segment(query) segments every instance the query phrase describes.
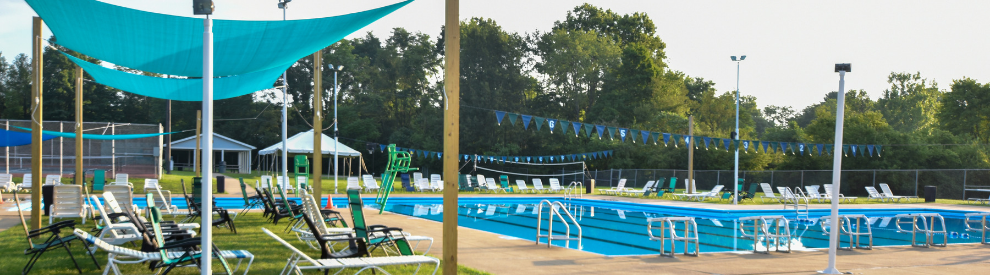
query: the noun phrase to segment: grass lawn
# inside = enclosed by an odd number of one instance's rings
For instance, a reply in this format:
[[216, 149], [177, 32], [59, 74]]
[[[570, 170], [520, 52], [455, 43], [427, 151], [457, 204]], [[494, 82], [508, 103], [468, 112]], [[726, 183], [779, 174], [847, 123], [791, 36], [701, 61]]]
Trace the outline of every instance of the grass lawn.
[[[260, 213], [254, 212], [240, 216], [236, 220], [238, 234], [234, 234], [225, 228], [213, 228], [214, 243], [222, 250], [248, 250], [256, 257], [250, 269], [250, 274], [276, 274], [281, 271], [292, 252], [261, 231], [262, 226], [267, 228], [311, 257], [319, 257], [320, 252], [310, 248], [290, 233], [283, 233], [286, 224], [273, 225], [262, 218]], [[0, 270], [0, 274], [19, 274], [29, 258], [22, 251], [28, 247], [22, 227], [18, 225], [0, 233]], [[78, 274], [65, 250], [59, 249], [46, 252], [30, 274]], [[84, 252], [85, 248], [78, 242], [73, 242], [71, 249], [85, 274], [101, 274], [107, 260], [107, 251], [97, 250], [96, 258], [102, 268], [98, 271], [92, 261]], [[120, 265], [122, 274], [149, 274], [148, 263]], [[411, 274], [417, 266], [393, 266], [385, 269], [392, 274]], [[172, 274], [199, 274], [197, 268], [187, 267], [174, 270]], [[467, 267], [459, 266], [458, 274], [488, 274]], [[429, 274], [433, 267], [424, 265], [419, 274]], [[86, 225], [77, 224], [78, 228], [88, 231], [93, 225], [88, 221]], [[242, 274], [247, 261], [245, 261], [236, 274]], [[358, 270], [354, 269], [340, 274], [352, 274]], [[220, 265], [215, 265], [214, 272], [220, 272]], [[232, 267], [237, 261], [231, 261]], [[44, 241], [36, 238], [35, 242]], [[47, 225], [47, 217], [43, 221]], [[316, 270], [311, 274], [319, 274]], [[66, 231], [62, 234], [72, 234]]]

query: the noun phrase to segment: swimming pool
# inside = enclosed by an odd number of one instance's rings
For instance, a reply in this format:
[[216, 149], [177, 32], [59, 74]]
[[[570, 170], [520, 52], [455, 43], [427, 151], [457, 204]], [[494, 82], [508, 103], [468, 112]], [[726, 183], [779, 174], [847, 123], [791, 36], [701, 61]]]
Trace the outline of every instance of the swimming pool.
[[[658, 254], [659, 243], [648, 239], [647, 230], [647, 218], [667, 216], [694, 216], [698, 226], [701, 253], [715, 252], [753, 251], [753, 239], [739, 238], [738, 217], [763, 215], [783, 215], [790, 220], [791, 246], [794, 250], [828, 248], [828, 236], [823, 234], [818, 218], [829, 214], [829, 209], [811, 210], [808, 219], [796, 220], [795, 210], [713, 210], [582, 199], [565, 201], [560, 198], [459, 198], [458, 225], [515, 238], [536, 241], [537, 205], [541, 199], [556, 200], [570, 204], [568, 208], [583, 229], [583, 246], [579, 250], [611, 256]], [[979, 243], [979, 235], [966, 232], [963, 224], [965, 211], [914, 209], [843, 209], [840, 214], [863, 214], [867, 216], [872, 227], [874, 246], [910, 245], [912, 234], [896, 232], [894, 215], [907, 213], [938, 213], [944, 216], [950, 243]], [[442, 200], [438, 198], [391, 198], [385, 210], [400, 214], [442, 222]], [[557, 221], [554, 227], [555, 235], [564, 231], [564, 226]], [[565, 246], [565, 241], [555, 240], [552, 244], [556, 246]], [[577, 242], [571, 241], [567, 248], [578, 249]], [[683, 243], [677, 243], [676, 252], [683, 252]], [[374, 208], [378, 206], [366, 200], [366, 206]], [[942, 234], [937, 234], [935, 240], [942, 241]], [[542, 226], [545, 231], [548, 224], [544, 221]], [[544, 220], [548, 212], [544, 209]]]

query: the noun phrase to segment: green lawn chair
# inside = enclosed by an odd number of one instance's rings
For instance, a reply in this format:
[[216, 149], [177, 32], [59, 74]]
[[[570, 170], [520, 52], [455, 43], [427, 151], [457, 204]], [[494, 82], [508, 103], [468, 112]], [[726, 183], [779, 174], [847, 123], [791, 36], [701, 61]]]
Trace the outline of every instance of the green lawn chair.
[[[677, 177], [671, 177], [669, 183], [669, 187], [664, 190], [665, 191], [668, 193], [673, 193], [675, 192]], [[662, 179], [661, 180], [662, 182]]]
[[508, 175], [501, 175], [499, 179], [500, 179], [500, 184], [502, 188], [508, 192], [514, 192], [513, 188], [509, 186], [509, 180], [507, 176]]
[[[201, 250], [198, 251], [195, 249], [201, 242], [199, 238], [191, 238], [175, 242], [171, 242], [166, 245], [161, 225], [162, 220], [160, 210], [155, 206], [149, 207], [150, 219], [154, 233], [154, 237], [160, 253], [161, 261], [156, 264], [159, 267], [165, 267], [164, 274], [166, 274], [174, 268], [189, 262], [198, 262], [202, 255]], [[226, 274], [233, 274], [233, 271], [230, 267], [225, 258], [221, 254], [221, 252], [214, 243], [211, 251], [214, 257], [221, 265]], [[179, 257], [174, 257], [178, 253], [182, 253]], [[168, 249], [173, 249], [172, 253]]]
[[468, 185], [468, 179], [465, 177], [469, 176], [464, 174], [460, 174], [459, 173], [458, 178], [459, 191], [470, 191], [469, 188], [470, 188]]
[[725, 200], [731, 199], [733, 194], [731, 193], [733, 192], [725, 191], [727, 192], [723, 192], [722, 196], [719, 198], [724, 201]]
[[238, 214], [241, 215], [246, 214], [249, 210], [259, 206], [262, 203], [261, 198], [261, 194], [257, 194], [249, 197], [247, 194], [247, 186], [244, 182], [242, 177], [240, 177], [239, 180], [240, 187], [242, 192], [242, 196], [244, 201], [244, 209]]
[[98, 192], [102, 193], [106, 182], [105, 177], [105, 171], [103, 170], [98, 169], [94, 170], [94, 176], [93, 181], [92, 192], [96, 193]]
[[740, 200], [749, 199], [754, 199], [757, 192], [757, 188], [759, 187], [758, 183], [751, 183], [748, 190], [742, 194], [740, 196]]
[[402, 233], [402, 228], [392, 228], [382, 225], [367, 225], [363, 211], [364, 205], [360, 195], [360, 190], [347, 190], [348, 202], [353, 222], [354, 233], [356, 237], [364, 239], [369, 253], [373, 251], [377, 248], [382, 248], [388, 257], [390, 251], [402, 255], [414, 255], [412, 248]]

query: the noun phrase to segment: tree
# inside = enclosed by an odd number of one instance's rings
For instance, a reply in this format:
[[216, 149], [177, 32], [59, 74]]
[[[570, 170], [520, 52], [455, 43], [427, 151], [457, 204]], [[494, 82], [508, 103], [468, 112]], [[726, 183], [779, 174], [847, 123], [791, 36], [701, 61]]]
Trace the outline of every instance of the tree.
[[877, 107], [891, 126], [896, 130], [901, 132], [926, 131], [930, 130], [938, 124], [937, 116], [941, 103], [940, 98], [943, 93], [939, 91], [935, 82], [922, 78], [920, 73], [911, 74], [903, 73], [891, 73], [888, 77], [888, 83], [892, 84], [890, 89], [884, 91], [882, 97], [877, 100]]
[[990, 104], [990, 84], [981, 84], [970, 78], [962, 78], [964, 79], [955, 80], [951, 86], [951, 91], [945, 93], [941, 100], [942, 105], [938, 114], [941, 128], [955, 134], [962, 135], [968, 135], [977, 139], [982, 143], [990, 142], [990, 110], [987, 109]]
[[788, 106], [780, 106], [770, 105], [765, 107], [763, 113], [764, 115], [774, 127], [781, 128], [785, 128], [789, 126], [788, 120], [789, 121], [794, 118], [795, 112], [792, 107]]
[[568, 119], [583, 119], [587, 111], [595, 105], [601, 92], [606, 73], [620, 63], [620, 57], [621, 49], [615, 42], [592, 31], [559, 29], [551, 32], [535, 35], [535, 53], [541, 60], [535, 64], [536, 71], [542, 74], [545, 96], [546, 101], [555, 103], [556, 105], [570, 107], [561, 114]]

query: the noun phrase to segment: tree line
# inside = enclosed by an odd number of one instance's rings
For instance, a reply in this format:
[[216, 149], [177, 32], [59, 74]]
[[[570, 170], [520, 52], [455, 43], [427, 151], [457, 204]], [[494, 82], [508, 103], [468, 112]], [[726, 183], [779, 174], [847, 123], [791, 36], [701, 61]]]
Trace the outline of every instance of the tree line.
[[[735, 99], [732, 91], [717, 91], [712, 81], [680, 72], [666, 64], [665, 44], [646, 13], [621, 14], [585, 3], [572, 9], [549, 30], [519, 33], [505, 31], [494, 20], [476, 17], [461, 22], [461, 153], [492, 155], [545, 155], [614, 150], [612, 158], [588, 161], [589, 169], [630, 168], [659, 169], [687, 169], [686, 147], [624, 143], [607, 139], [583, 138], [497, 125], [492, 109], [597, 124], [603, 124], [669, 133], [688, 134], [688, 116], [694, 116], [695, 135], [728, 138], [735, 127]], [[437, 37], [396, 28], [385, 38], [370, 32], [359, 38], [341, 40], [323, 50], [323, 65], [344, 65], [337, 75], [341, 142], [367, 154], [368, 143], [393, 144], [403, 147], [442, 152], [444, 37], [442, 27]], [[847, 169], [986, 168], [990, 162], [987, 145], [990, 140], [990, 84], [964, 77], [954, 80], [946, 90], [917, 73], [892, 72], [887, 80], [890, 85], [878, 99], [870, 99], [864, 90], [847, 91], [844, 140], [848, 144], [884, 144], [881, 157], [847, 157], [842, 164]], [[740, 108], [740, 138], [790, 142], [833, 143], [837, 92], [823, 94], [821, 102], [799, 110], [784, 105], [758, 108], [755, 96], [742, 96]], [[215, 119], [245, 119], [216, 122], [215, 132], [261, 148], [280, 142], [281, 91], [273, 89], [215, 102]], [[84, 86], [84, 120], [97, 122], [166, 123], [166, 101], [124, 92], [88, 81]], [[44, 119], [74, 121], [74, 64], [57, 52], [46, 48], [44, 54]], [[0, 119], [29, 119], [31, 59], [22, 53], [9, 58], [0, 52]], [[288, 69], [287, 77], [274, 85], [288, 85], [289, 135], [312, 129], [313, 57], [307, 56]], [[740, 155], [741, 170], [831, 169], [832, 157], [751, 153]], [[721, 150], [703, 150], [695, 150], [695, 169], [733, 169], [732, 153]], [[173, 130], [193, 129], [198, 102], [172, 102]], [[333, 114], [334, 72], [323, 69], [324, 114]], [[377, 174], [384, 168], [385, 158], [366, 155], [369, 170]], [[415, 159], [414, 165], [440, 170], [439, 159]], [[333, 122], [327, 118], [319, 128], [327, 128]], [[173, 136], [173, 140], [192, 135], [188, 132]], [[86, 58], [65, 48], [60, 49], [76, 56]]]

